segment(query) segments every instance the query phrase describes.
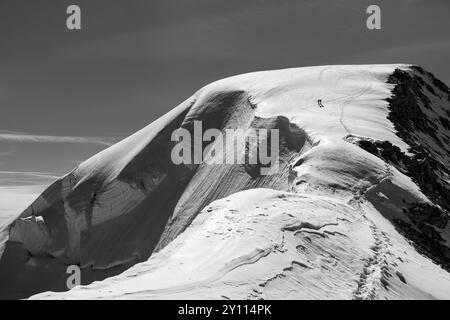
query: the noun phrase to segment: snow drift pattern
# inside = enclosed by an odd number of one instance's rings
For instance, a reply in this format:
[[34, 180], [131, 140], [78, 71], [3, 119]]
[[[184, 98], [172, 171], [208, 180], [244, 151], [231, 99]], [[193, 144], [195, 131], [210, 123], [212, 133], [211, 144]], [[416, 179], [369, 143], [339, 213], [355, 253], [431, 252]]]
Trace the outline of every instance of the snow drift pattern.
[[[325, 66], [252, 73], [221, 80], [206, 86], [166, 115], [135, 134], [96, 155], [50, 186], [9, 228], [9, 235], [0, 263], [0, 296], [9, 298], [26, 297], [41, 291], [65, 291], [66, 265], [81, 265], [83, 283], [106, 279], [65, 293], [43, 293], [36, 298], [337, 298], [351, 299], [412, 298], [450, 298], [450, 274], [445, 270], [450, 264], [449, 184], [450, 94], [446, 86], [421, 68], [403, 65], [367, 65], [363, 66]], [[259, 176], [257, 168], [246, 165], [175, 165], [170, 161], [171, 133], [178, 128], [192, 129], [194, 121], [202, 121], [203, 128], [231, 129], [276, 128], [280, 130], [280, 171], [275, 175]]]

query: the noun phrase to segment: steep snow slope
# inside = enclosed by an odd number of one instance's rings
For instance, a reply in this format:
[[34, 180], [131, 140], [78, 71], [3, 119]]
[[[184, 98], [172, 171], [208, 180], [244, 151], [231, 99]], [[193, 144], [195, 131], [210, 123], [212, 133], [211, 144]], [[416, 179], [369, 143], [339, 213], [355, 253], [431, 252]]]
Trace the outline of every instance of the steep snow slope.
[[[389, 298], [450, 297], [448, 290], [449, 275], [438, 264], [448, 268], [450, 236], [448, 220], [448, 151], [444, 143], [450, 136], [446, 123], [450, 110], [448, 88], [422, 69], [403, 65], [365, 65], [361, 66], [324, 66], [252, 73], [221, 80], [206, 86], [168, 114], [132, 136], [91, 158], [51, 186], [11, 225], [5, 251], [0, 261], [0, 296], [21, 297], [48, 290], [65, 290], [65, 265], [77, 263], [83, 268], [82, 279], [85, 284], [120, 273], [137, 262], [146, 261], [115, 277], [82, 289], [74, 289], [62, 297], [219, 298], [222, 293], [225, 297], [360, 298]], [[202, 120], [204, 130], [211, 128], [226, 129], [275, 128], [280, 130], [280, 171], [267, 177], [256, 174], [254, 168], [243, 165], [174, 165], [170, 158], [172, 132], [181, 127], [191, 131], [195, 120]], [[420, 126], [421, 111], [430, 122], [440, 119], [440, 125]], [[431, 163], [425, 173], [420, 170], [423, 160]], [[403, 109], [414, 108], [415, 114], [398, 114]], [[45, 294], [37, 297], [61, 297], [57, 294]], [[318, 108], [317, 99], [322, 99], [323, 108]]]
[[44, 293], [34, 298], [119, 299], [321, 299], [412, 298], [448, 298], [450, 294], [450, 275], [416, 252], [392, 226], [372, 208], [348, 203], [348, 198], [304, 193], [297, 194], [266, 189], [254, 189], [236, 193], [226, 198], [214, 201], [202, 212], [188, 229], [161, 251], [155, 254], [146, 262], [136, 265], [119, 276], [84, 287], [75, 288], [64, 294]]

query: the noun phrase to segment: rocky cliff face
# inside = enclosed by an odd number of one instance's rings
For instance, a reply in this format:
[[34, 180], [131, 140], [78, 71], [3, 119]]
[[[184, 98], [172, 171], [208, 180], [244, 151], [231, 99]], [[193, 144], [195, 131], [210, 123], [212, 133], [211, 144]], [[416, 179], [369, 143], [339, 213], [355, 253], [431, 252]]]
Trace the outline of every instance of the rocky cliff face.
[[[0, 297], [23, 298], [39, 292], [66, 290], [67, 266], [75, 263], [81, 267], [83, 284], [121, 274], [113, 284], [105, 280], [116, 298], [129, 289], [135, 296], [145, 290], [144, 297], [192, 297], [221, 298], [213, 292], [227, 292], [226, 297], [277, 298], [290, 292], [293, 299], [306, 293], [315, 298], [373, 298], [450, 297], [448, 290], [422, 283], [416, 271], [422, 266], [429, 278], [443, 284], [450, 283], [450, 275], [439, 267], [448, 268], [450, 264], [449, 185], [450, 97], [448, 88], [431, 74], [418, 67], [399, 65], [375, 65], [371, 66], [332, 66], [292, 69], [255, 73], [224, 79], [203, 88], [165, 116], [133, 135], [88, 160], [49, 187], [9, 228], [8, 240], [0, 262]], [[210, 164], [203, 161], [176, 165], [170, 156], [175, 143], [171, 137], [174, 131], [184, 129], [193, 134], [196, 120], [201, 122], [203, 132], [209, 129], [238, 129], [248, 136], [253, 129], [279, 130], [279, 166], [277, 172], [261, 176], [261, 163]], [[225, 279], [236, 281], [239, 273], [245, 283], [260, 282], [260, 287], [225, 285]], [[142, 271], [147, 275], [138, 289], [128, 282]], [[86, 297], [109, 297], [106, 293], [93, 285]], [[218, 141], [202, 142], [202, 150], [217, 147]], [[316, 280], [304, 282], [310, 272], [315, 274]], [[357, 232], [367, 228], [368, 238]], [[325, 290], [334, 281], [335, 291]], [[187, 266], [185, 271], [178, 270], [177, 264]], [[250, 154], [250, 145], [244, 145], [246, 154]], [[317, 105], [318, 98], [322, 100], [323, 108]], [[76, 289], [73, 297], [82, 297]], [[209, 256], [208, 251], [216, 252], [216, 256]], [[282, 259], [275, 263], [274, 254]], [[186, 273], [175, 277], [173, 272]]]
[[413, 203], [405, 210], [412, 223], [408, 224], [400, 220], [394, 221], [403, 233], [413, 241], [420, 251], [435, 260], [450, 271], [450, 252], [447, 242], [441, 235], [440, 231], [445, 230], [449, 226], [450, 212], [450, 130], [449, 122], [450, 112], [449, 108], [450, 94], [449, 88], [430, 73], [414, 65], [409, 71], [397, 69], [388, 79], [388, 83], [395, 84], [392, 97], [388, 99], [390, 112], [388, 118], [394, 125], [398, 135], [409, 145], [409, 156], [402, 152], [388, 141], [372, 143], [368, 141], [360, 142], [364, 149], [382, 158], [410, 177], [419, 187], [432, 203]]

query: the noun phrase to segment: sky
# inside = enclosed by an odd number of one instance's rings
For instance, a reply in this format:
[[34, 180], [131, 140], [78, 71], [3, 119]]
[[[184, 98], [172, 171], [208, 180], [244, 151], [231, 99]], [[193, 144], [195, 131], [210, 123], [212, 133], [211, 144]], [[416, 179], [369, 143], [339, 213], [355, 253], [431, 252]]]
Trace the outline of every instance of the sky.
[[[417, 64], [432, 72], [443, 81], [450, 85], [450, 0], [400, 0], [378, 1], [352, 0], [210, 0], [0, 0], [0, 213], [17, 214], [39, 193], [54, 180], [94, 154], [154, 121], [208, 83], [229, 76], [254, 71], [328, 64], [407, 63]], [[66, 7], [76, 3], [81, 9], [81, 30], [69, 31], [66, 27]], [[381, 30], [367, 30], [366, 25], [366, 9], [372, 3], [381, 7]]]

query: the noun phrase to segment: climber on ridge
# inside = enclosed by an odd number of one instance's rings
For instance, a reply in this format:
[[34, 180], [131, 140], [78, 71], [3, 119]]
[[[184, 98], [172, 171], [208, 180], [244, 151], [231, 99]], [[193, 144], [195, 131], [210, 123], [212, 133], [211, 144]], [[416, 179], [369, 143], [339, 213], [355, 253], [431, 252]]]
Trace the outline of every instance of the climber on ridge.
[[322, 100], [320, 99], [319, 98], [318, 103], [319, 107], [322, 108], [324, 107], [322, 103]]

